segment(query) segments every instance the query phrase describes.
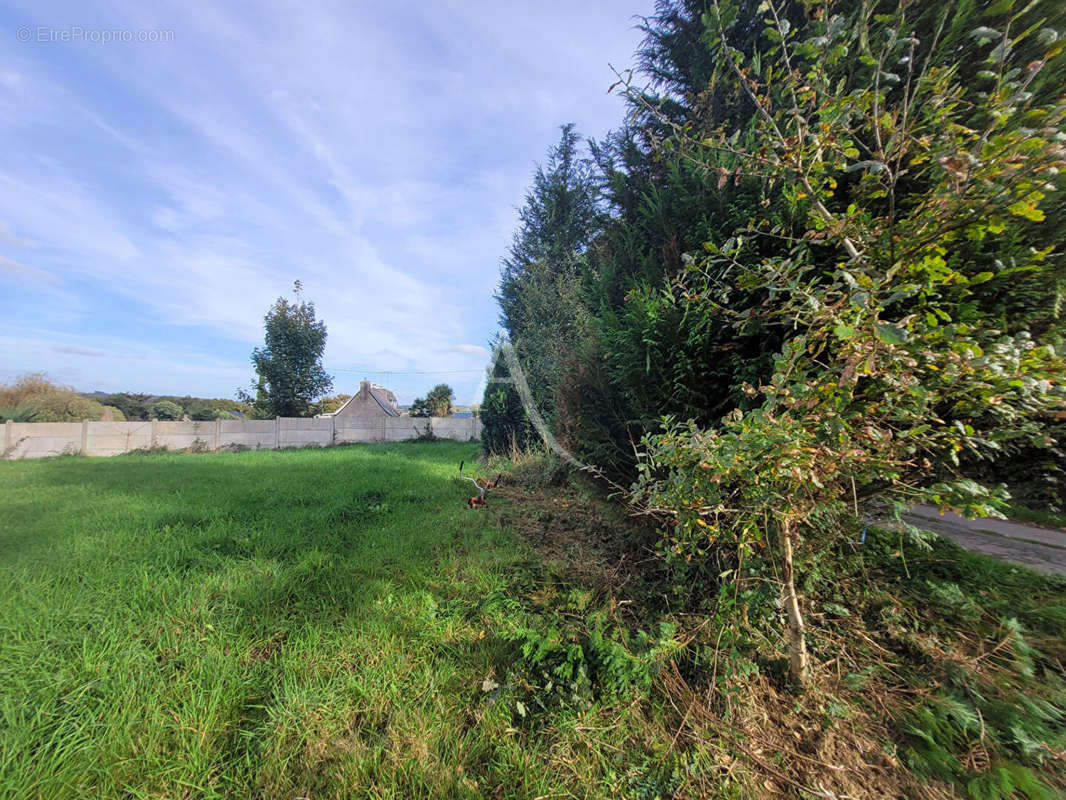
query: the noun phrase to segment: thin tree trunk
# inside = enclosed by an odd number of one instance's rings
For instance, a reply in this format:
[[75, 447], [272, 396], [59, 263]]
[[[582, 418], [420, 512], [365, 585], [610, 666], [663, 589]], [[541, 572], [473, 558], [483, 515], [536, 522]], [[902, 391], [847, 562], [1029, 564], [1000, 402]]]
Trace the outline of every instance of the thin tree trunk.
[[782, 592], [783, 602], [789, 619], [790, 631], [790, 672], [793, 679], [797, 684], [802, 685], [806, 682], [808, 671], [808, 658], [805, 640], [805, 627], [795, 588], [792, 545], [788, 519], [782, 519], [781, 526], [783, 563], [782, 576]]

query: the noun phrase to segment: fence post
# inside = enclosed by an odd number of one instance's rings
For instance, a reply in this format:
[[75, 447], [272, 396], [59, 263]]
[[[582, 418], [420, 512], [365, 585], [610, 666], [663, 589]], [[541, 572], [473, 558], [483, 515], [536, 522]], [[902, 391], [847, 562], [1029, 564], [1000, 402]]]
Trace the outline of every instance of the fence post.
[[150, 449], [156, 448], [157, 444], [157, 421], [154, 417], [150, 422]]
[[87, 418], [82, 421], [81, 442], [80, 451], [82, 455], [88, 455], [88, 443], [89, 421]]
[[281, 431], [280, 420], [281, 418], [276, 416], [275, 419], [275, 449], [281, 449], [281, 438], [280, 429]]
[[215, 419], [215, 434], [214, 451], [217, 452], [221, 449], [221, 419]]
[[4, 448], [3, 453], [6, 455], [11, 448], [12, 432], [13, 421], [9, 419], [5, 421], [5, 431]]

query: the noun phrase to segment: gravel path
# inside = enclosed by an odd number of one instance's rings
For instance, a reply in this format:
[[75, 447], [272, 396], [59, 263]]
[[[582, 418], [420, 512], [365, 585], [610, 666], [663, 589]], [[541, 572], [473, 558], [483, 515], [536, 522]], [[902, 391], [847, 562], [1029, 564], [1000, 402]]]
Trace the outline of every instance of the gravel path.
[[915, 506], [905, 518], [910, 523], [920, 528], [934, 531], [951, 539], [967, 549], [1024, 565], [1037, 571], [1066, 575], [1066, 531], [1044, 528], [1016, 522], [986, 518], [970, 520], [952, 513], [941, 514], [934, 508], [926, 506]]

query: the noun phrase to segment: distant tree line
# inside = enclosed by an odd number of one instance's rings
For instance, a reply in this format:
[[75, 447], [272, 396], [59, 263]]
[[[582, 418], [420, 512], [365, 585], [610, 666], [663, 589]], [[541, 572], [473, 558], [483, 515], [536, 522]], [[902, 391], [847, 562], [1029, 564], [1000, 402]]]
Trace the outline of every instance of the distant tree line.
[[30, 373], [19, 378], [10, 384], [0, 384], [0, 420], [49, 422], [90, 421], [179, 420], [186, 418], [197, 420], [227, 419], [236, 416], [247, 416], [251, 410], [249, 406], [229, 399], [155, 395], [140, 393], [79, 393], [74, 388], [54, 383], [43, 373]]
[[142, 393], [125, 392], [106, 394], [93, 394], [84, 396], [120, 410], [127, 420], [148, 420], [153, 418], [164, 420], [179, 420], [186, 417], [198, 421], [250, 416], [251, 408], [246, 404], [226, 398], [203, 398], [191, 396], [153, 395]]

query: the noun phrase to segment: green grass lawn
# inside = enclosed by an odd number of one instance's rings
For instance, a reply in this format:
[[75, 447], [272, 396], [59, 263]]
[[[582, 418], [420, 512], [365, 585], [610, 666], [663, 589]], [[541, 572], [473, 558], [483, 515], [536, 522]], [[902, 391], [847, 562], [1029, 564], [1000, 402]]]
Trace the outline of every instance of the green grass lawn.
[[514, 708], [493, 703], [483, 684], [514, 649], [507, 636], [528, 618], [518, 593], [538, 567], [527, 546], [485, 512], [464, 507], [469, 490], [454, 480], [459, 460], [476, 456], [476, 444], [400, 444], [299, 451], [200, 455], [151, 455], [98, 459], [68, 458], [0, 464], [0, 796], [61, 798], [158, 797], [537, 797], [571, 785], [590, 795], [610, 792], [611, 771], [576, 764], [601, 757], [595, 746], [574, 757], [574, 775], [543, 768], [559, 740], [583, 715], [562, 713], [549, 727], [516, 729]]
[[[1065, 581], [961, 551], [947, 540], [921, 546], [889, 531], [872, 530], [862, 548], [827, 541], [802, 564], [801, 579], [817, 681], [800, 694], [784, 683], [785, 625], [774, 613], [774, 586], [750, 574], [743, 593], [707, 578], [673, 595], [650, 530], [585, 486], [533, 462], [518, 465], [486, 509], [465, 507], [471, 486], [455, 481], [458, 462], [476, 457], [475, 444], [408, 443], [304, 450], [0, 462], [0, 798], [677, 798], [813, 797], [818, 785], [850, 797], [1055, 797], [1066, 788]], [[751, 561], [774, 557], [764, 548]]]

